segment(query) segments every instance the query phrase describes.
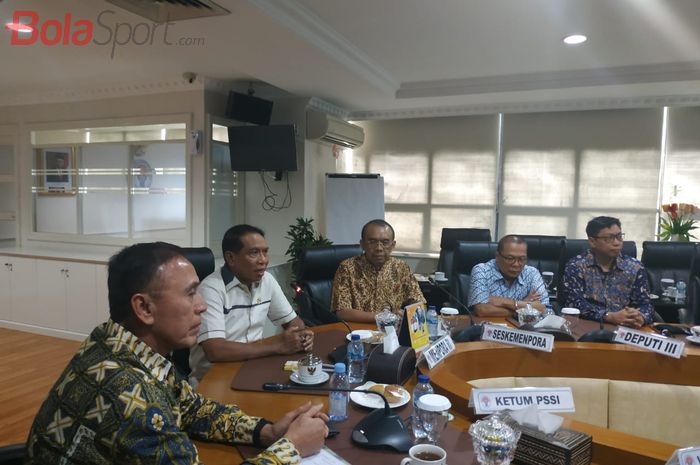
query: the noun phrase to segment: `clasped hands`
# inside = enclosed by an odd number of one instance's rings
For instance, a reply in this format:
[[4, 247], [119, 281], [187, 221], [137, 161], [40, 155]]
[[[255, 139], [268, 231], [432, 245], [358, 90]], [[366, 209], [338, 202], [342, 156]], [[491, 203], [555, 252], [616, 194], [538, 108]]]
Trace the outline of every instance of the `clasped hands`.
[[289, 354], [303, 351], [305, 352], [309, 352], [313, 349], [314, 332], [306, 328], [300, 328], [296, 326], [291, 326], [286, 328], [282, 334], [282, 348], [281, 352]]
[[608, 312], [606, 318], [606, 322], [613, 324], [639, 329], [645, 324], [645, 318], [638, 308], [626, 307], [618, 312]]
[[323, 404], [313, 404], [309, 402], [287, 413], [277, 422], [265, 425], [260, 432], [261, 441], [266, 447], [283, 437], [292, 442], [301, 455], [305, 457], [316, 453], [323, 447], [325, 439], [328, 435], [328, 428], [326, 424], [329, 420], [328, 416], [322, 411]]

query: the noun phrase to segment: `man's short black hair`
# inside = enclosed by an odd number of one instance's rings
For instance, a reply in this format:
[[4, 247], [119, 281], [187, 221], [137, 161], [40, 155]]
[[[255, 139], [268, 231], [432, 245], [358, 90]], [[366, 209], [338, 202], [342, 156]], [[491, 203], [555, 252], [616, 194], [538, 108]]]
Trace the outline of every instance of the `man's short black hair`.
[[603, 229], [609, 228], [616, 225], [621, 229], [621, 221], [617, 218], [606, 216], [598, 216], [589, 221], [586, 227], [586, 233], [588, 237], [597, 237], [598, 233]]
[[230, 251], [235, 253], [239, 251], [243, 248], [243, 244], [241, 240], [241, 237], [247, 234], [258, 234], [264, 237], [265, 233], [262, 229], [246, 224], [239, 224], [228, 229], [224, 235], [222, 242], [222, 251], [225, 255], [225, 252]]
[[131, 299], [134, 294], [141, 292], [148, 291], [157, 276], [160, 267], [178, 257], [183, 257], [181, 248], [175, 245], [163, 242], [155, 242], [151, 243], [140, 243], [125, 248], [110, 258], [108, 268], [108, 294], [110, 318], [117, 323], [122, 323], [133, 315], [131, 304]]
[[395, 232], [393, 227], [389, 223], [382, 219], [373, 219], [365, 224], [362, 229], [361, 234], [361, 239], [364, 241], [367, 229], [371, 225], [375, 225], [384, 228], [388, 227], [391, 232], [392, 240], [396, 239], [395, 238]]
[[497, 251], [500, 252], [502, 251], [506, 243], [524, 244], [527, 246], [526, 241], [522, 238], [516, 235], [510, 234], [511, 235], [506, 235], [501, 238], [498, 243], [497, 247]]

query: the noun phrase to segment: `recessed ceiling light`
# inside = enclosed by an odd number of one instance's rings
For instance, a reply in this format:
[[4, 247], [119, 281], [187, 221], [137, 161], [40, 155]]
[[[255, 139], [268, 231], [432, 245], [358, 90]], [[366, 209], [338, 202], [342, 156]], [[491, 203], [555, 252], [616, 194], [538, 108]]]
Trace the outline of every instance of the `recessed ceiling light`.
[[587, 41], [587, 37], [584, 35], [576, 34], [566, 36], [563, 40], [564, 43], [570, 45], [577, 45], [583, 43]]
[[33, 32], [34, 29], [30, 26], [26, 24], [16, 23], [6, 23], [5, 26], [8, 29], [18, 32], [25, 33], [29, 33]]

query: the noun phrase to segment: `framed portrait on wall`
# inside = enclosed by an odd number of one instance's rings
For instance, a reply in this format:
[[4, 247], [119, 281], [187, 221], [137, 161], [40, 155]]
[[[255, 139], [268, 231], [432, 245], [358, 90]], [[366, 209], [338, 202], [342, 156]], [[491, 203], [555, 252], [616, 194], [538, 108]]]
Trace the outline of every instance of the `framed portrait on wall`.
[[37, 149], [37, 171], [38, 181], [37, 186], [39, 195], [75, 195], [77, 191], [76, 181], [77, 171], [75, 164], [75, 153], [73, 147], [54, 147], [56, 148]]

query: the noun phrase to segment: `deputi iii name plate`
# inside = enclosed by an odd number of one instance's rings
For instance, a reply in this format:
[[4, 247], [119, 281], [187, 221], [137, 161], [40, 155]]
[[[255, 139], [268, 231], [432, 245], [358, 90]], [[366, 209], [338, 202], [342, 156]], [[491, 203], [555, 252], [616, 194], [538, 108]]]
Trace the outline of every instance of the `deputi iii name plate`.
[[656, 334], [644, 332], [625, 327], [618, 327], [615, 336], [614, 341], [651, 351], [667, 356], [679, 359], [683, 353], [685, 345], [684, 342]]
[[485, 324], [482, 339], [484, 341], [490, 341], [547, 352], [552, 352], [554, 343], [554, 336], [550, 334], [545, 334], [529, 331], [518, 330], [495, 325]]

